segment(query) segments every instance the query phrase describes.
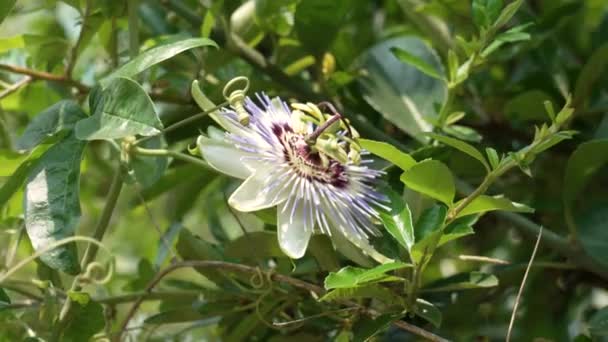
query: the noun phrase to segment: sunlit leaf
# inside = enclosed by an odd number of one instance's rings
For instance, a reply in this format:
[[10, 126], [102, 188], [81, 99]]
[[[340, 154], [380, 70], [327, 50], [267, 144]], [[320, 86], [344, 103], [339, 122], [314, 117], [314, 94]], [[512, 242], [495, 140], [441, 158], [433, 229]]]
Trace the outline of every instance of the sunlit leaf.
[[[505, 211], [529, 213], [534, 212], [534, 209], [520, 203], [510, 201], [510, 200], [504, 197], [496, 196], [481, 195], [476, 198], [458, 213], [457, 217], [467, 216], [467, 215], [484, 213], [490, 211], [500, 210]], [[458, 207], [459, 202], [454, 205]]]
[[217, 47], [217, 45], [211, 40], [207, 38], [191, 38], [158, 46], [150, 49], [140, 54], [130, 61], [123, 65], [101, 81], [101, 84], [105, 87], [109, 87], [113, 79], [123, 77], [130, 78], [153, 66], [174, 56], [182, 52], [193, 48], [207, 46]]
[[343, 268], [337, 272], [331, 272], [325, 279], [325, 289], [344, 288], [354, 287], [368, 283], [372, 283], [386, 281], [398, 280], [400, 279], [386, 274], [388, 272], [399, 269], [410, 267], [413, 265], [400, 262], [394, 262], [390, 263], [384, 264], [371, 269], [366, 269], [349, 266]]
[[102, 93], [102, 104], [98, 104], [95, 113], [90, 117], [78, 122], [75, 128], [77, 138], [83, 140], [114, 139], [137, 135], [148, 136], [159, 134], [163, 127], [155, 111], [154, 105], [144, 90], [135, 82], [126, 78], [114, 78]]
[[397, 148], [387, 143], [372, 140], [364, 139], [359, 139], [358, 141], [363, 148], [367, 150], [373, 154], [378, 156], [392, 163], [397, 166], [403, 170], [407, 170], [411, 167], [416, 164], [416, 160], [406, 153], [401, 151]]
[[[70, 135], [50, 148], [41, 156], [36, 166], [29, 171], [25, 185], [24, 213], [26, 230], [34, 248], [38, 250], [62, 239], [73, 235], [80, 218], [80, 165], [82, 156], [86, 143], [75, 139], [74, 135]], [[61, 246], [41, 256], [41, 260], [50, 267], [71, 274], [76, 274], [80, 270], [75, 243]]]
[[452, 204], [455, 194], [455, 186], [452, 174], [448, 167], [436, 160], [425, 160], [412, 167], [401, 175], [401, 181], [407, 186], [413, 190], [440, 201], [448, 205]]

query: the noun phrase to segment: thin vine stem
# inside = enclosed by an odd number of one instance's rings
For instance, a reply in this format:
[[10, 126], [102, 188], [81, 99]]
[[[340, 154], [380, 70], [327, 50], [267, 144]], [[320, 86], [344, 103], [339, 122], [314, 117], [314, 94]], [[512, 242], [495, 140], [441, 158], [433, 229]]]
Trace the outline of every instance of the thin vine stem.
[[[101, 241], [107, 229], [118, 200], [123, 184], [122, 172], [120, 168], [118, 168], [115, 174], [109, 189], [105, 205], [97, 225], [93, 234], [93, 238], [97, 241]], [[63, 328], [67, 322], [68, 314], [73, 303], [69, 296], [64, 303], [60, 312], [58, 326], [54, 337], [59, 338], [60, 335]], [[81, 264], [82, 269], [86, 269], [87, 265], [95, 259], [98, 250], [98, 246], [90, 245], [86, 250], [82, 259]], [[80, 289], [79, 279], [75, 278], [71, 287], [71, 291], [76, 291]]]
[[179, 152], [163, 149], [148, 149], [136, 146], [133, 146], [130, 151], [136, 154], [144, 156], [159, 156], [170, 157], [197, 165], [209, 170], [213, 170], [204, 160]]

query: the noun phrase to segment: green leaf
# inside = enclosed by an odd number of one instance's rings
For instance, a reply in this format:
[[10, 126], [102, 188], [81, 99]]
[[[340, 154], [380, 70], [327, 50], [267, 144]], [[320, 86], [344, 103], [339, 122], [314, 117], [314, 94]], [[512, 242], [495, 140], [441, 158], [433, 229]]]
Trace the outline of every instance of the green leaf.
[[[179, 234], [177, 245], [176, 247], [179, 255], [185, 260], [223, 260], [223, 256], [216, 247], [194, 235], [187, 229], [183, 228]], [[221, 271], [210, 268], [198, 268], [195, 270], [217, 284], [222, 284], [227, 280]]]
[[409, 252], [414, 243], [414, 231], [412, 215], [408, 205], [406, 203], [404, 209], [399, 213], [395, 215], [383, 212], [379, 215], [384, 226], [391, 236], [403, 247]]
[[416, 37], [401, 37], [387, 40], [372, 47], [361, 55], [353, 67], [360, 69], [364, 75], [357, 80], [362, 88], [363, 97], [375, 110], [383, 115], [386, 119], [411, 136], [424, 142], [428, 139], [419, 133], [432, 131], [433, 125], [428, 122], [437, 118], [435, 105], [444, 102], [447, 96], [447, 88], [445, 82], [426, 75], [413, 66], [404, 64], [391, 53], [391, 49], [397, 48], [407, 51], [442, 73], [443, 71], [439, 57], [422, 40]]
[[491, 274], [479, 272], [471, 272], [469, 273], [461, 273], [447, 278], [441, 279], [429, 285], [422, 290], [424, 292], [445, 292], [465, 290], [470, 289], [489, 288], [498, 286], [498, 278]]
[[606, 43], [595, 50], [583, 67], [576, 81], [573, 100], [574, 106], [578, 108], [579, 106], [584, 105], [586, 99], [590, 98], [590, 94], [594, 87], [594, 84], [601, 79], [601, 77], [608, 68], [608, 43]]
[[[48, 148], [48, 146], [40, 146], [26, 156], [15, 170], [10, 174], [6, 174], [10, 177], [4, 183], [0, 189], [0, 208], [4, 208], [11, 199], [14, 194], [18, 191], [28, 175], [31, 169], [36, 166], [40, 157]], [[2, 167], [3, 172], [12, 170], [12, 166], [6, 163], [7, 167], [6, 169]], [[0, 159], [0, 161], [4, 161]]]
[[[164, 174], [167, 169], [169, 162], [168, 157], [156, 156], [151, 156], [133, 155], [129, 162], [130, 171], [132, 172], [132, 178], [127, 179], [138, 183], [145, 188], [148, 188], [158, 181]], [[145, 148], [154, 149], [166, 148], [167, 146], [166, 142], [163, 136], [155, 136], [138, 145]]]
[[39, 144], [45, 139], [56, 135], [61, 132], [68, 132], [72, 130], [78, 120], [86, 118], [86, 114], [82, 111], [78, 104], [74, 101], [64, 100], [53, 105], [34, 117], [34, 119], [29, 123], [21, 137], [16, 142], [15, 147], [20, 150], [30, 150]]
[[332, 290], [319, 299], [321, 301], [338, 301], [354, 299], [371, 298], [379, 300], [388, 304], [398, 304], [402, 302], [402, 298], [395, 295], [388, 289], [380, 286], [377, 284], [368, 284], [364, 286], [345, 288], [338, 288]]
[[492, 169], [496, 169], [499, 164], [501, 160], [501, 159], [498, 154], [498, 152], [494, 149], [490, 147], [489, 147], [487, 148], [486, 149], [486, 154], [489, 161]]
[[137, 275], [131, 278], [128, 283], [123, 286], [123, 290], [127, 291], [132, 292], [140, 290], [144, 290], [150, 281], [155, 277], [156, 271], [150, 261], [144, 258], [139, 260], [137, 267]]
[[503, 45], [508, 43], [512, 43], [522, 41], [526, 41], [531, 39], [531, 35], [528, 33], [519, 31], [522, 27], [526, 27], [530, 25], [524, 24], [507, 31], [496, 36], [490, 45], [482, 51], [481, 56], [485, 58], [487, 57]]
[[504, 111], [506, 115], [510, 120], [523, 122], [536, 121], [546, 121], [544, 102], [548, 101], [552, 102], [554, 101], [551, 95], [542, 90], [532, 89], [519, 94], [510, 100], [505, 104]]
[[496, 20], [493, 25], [494, 28], [497, 29], [505, 25], [515, 14], [519, 8], [523, 4], [523, 0], [516, 0], [505, 6]]
[[331, 1], [321, 0], [308, 0], [299, 2], [296, 8], [294, 23], [294, 27], [301, 44], [316, 55], [320, 55], [329, 49], [336, 36], [351, 7], [348, 0], [335, 0]]
[[[23, 36], [19, 35], [17, 36], [2, 38], [0, 38], [0, 54], [16, 49], [22, 48], [26, 45], [24, 41]], [[2, 22], [1, 13], [0, 14], [0, 23]]]
[[608, 161], [608, 139], [594, 140], [580, 144], [576, 150], [572, 154], [568, 160], [566, 167], [564, 178], [563, 199], [566, 206], [570, 207], [579, 196], [595, 173], [601, 169]]
[[140, 73], [154, 65], [171, 58], [176, 55], [182, 52], [193, 48], [207, 46], [217, 47], [216, 43], [207, 38], [191, 38], [162, 45], [152, 48], [140, 54], [127, 63], [120, 67], [100, 82], [104, 88], [109, 87], [113, 80], [117, 78], [130, 78]]
[[5, 309], [7, 305], [11, 304], [11, 302], [10, 298], [6, 293], [3, 288], [0, 287], [0, 312], [1, 312]]
[[393, 54], [402, 62], [406, 64], [410, 65], [416, 68], [420, 71], [429, 76], [440, 80], [444, 80], [444, 77], [431, 65], [427, 63], [422, 59], [416, 56], [411, 54], [405, 50], [395, 47], [390, 49]]
[[155, 111], [153, 103], [145, 91], [135, 82], [126, 78], [115, 78], [108, 85], [103, 92], [102, 104], [98, 104], [94, 115], [78, 122], [75, 129], [77, 138], [83, 140], [116, 139], [135, 135], [150, 136], [159, 134], [163, 128], [162, 124]]
[[442, 128], [442, 130], [444, 133], [461, 140], [478, 143], [482, 140], [482, 136], [478, 132], [472, 128], [467, 126], [457, 125], [450, 125]]
[[334, 249], [332, 245], [331, 240], [327, 235], [318, 234], [312, 236], [307, 250], [315, 259], [321, 270], [326, 271], [334, 271], [340, 268], [340, 262], [337, 254]]
[[[24, 196], [24, 211], [26, 231], [35, 250], [41, 249], [64, 238], [72, 236], [77, 227], [81, 215], [79, 194], [80, 166], [82, 156], [86, 143], [78, 140], [71, 134], [47, 150], [40, 158], [36, 166], [29, 171], [25, 185]], [[42, 255], [40, 259], [51, 268], [70, 274], [77, 274], [80, 270], [75, 243], [71, 243], [57, 248]]]
[[[514, 212], [533, 213], [534, 209], [520, 203], [513, 202], [506, 198], [501, 196], [495, 196], [481, 195], [476, 198], [458, 213], [457, 217], [467, 216], [467, 215], [484, 213], [490, 211], [498, 210]], [[464, 199], [455, 204], [456, 207]]]
[[18, 168], [24, 161], [28, 159], [29, 155], [25, 154], [18, 153], [10, 150], [0, 150], [0, 177], [10, 177]]
[[412, 167], [401, 175], [401, 181], [412, 190], [416, 191], [447, 204], [448, 206], [452, 204], [455, 194], [455, 186], [452, 174], [447, 166], [440, 162], [435, 160], [425, 160]]
[[4, 22], [3, 21], [8, 15], [15, 4], [17, 0], [5, 0], [7, 1], [2, 1], [0, 4], [0, 23]]
[[476, 222], [480, 216], [474, 215], [468, 215], [470, 216], [459, 217], [453, 221], [447, 226], [444, 229], [437, 245], [438, 247], [443, 245], [448, 242], [455, 240], [475, 233], [472, 227]]
[[285, 36], [289, 34], [294, 24], [294, 14], [298, 0], [255, 0], [255, 17], [256, 21], [263, 30], [270, 32], [275, 32], [281, 36]]
[[[241, 236], [234, 240], [228, 242], [225, 248], [225, 254], [227, 257], [239, 259], [253, 259], [274, 257], [285, 258], [285, 254], [281, 250], [279, 246], [276, 234], [272, 232], [262, 231], [255, 232], [250, 232]], [[251, 246], [255, 246], [255, 248], [251, 248]]]
[[589, 321], [589, 333], [594, 337], [608, 337], [608, 307], [604, 307], [598, 311], [593, 315]]
[[384, 314], [379, 316], [374, 319], [367, 319], [367, 318], [359, 320], [353, 327], [353, 331], [354, 335], [353, 341], [369, 341], [373, 337], [387, 329], [391, 324], [393, 322], [399, 319], [402, 316], [398, 314], [392, 314]]
[[589, 255], [604, 267], [608, 267], [608, 206], [606, 203], [594, 204], [588, 209], [580, 214], [575, 221], [578, 229], [577, 233], [577, 237], [584, 250]]
[[500, 14], [503, 4], [503, 0], [473, 0], [471, 5], [473, 21], [477, 27], [482, 28], [487, 28], [497, 19]]
[[472, 157], [480, 162], [485, 167], [488, 172], [492, 170], [491, 169], [482, 153], [473, 146], [465, 142], [452, 138], [445, 136], [440, 135], [433, 133], [426, 134], [434, 139], [454, 148]]
[[[105, 325], [105, 321], [103, 308], [99, 303], [95, 302], [88, 298], [88, 300], [83, 300], [75, 301], [73, 307], [70, 311], [62, 341], [76, 342], [83, 341], [89, 341], [95, 333], [99, 332]], [[80, 299], [83, 296], [89, 297], [87, 293], [81, 293]]]
[[437, 328], [441, 327], [442, 318], [442, 314], [440, 310], [436, 306], [429, 302], [421, 298], [417, 298], [415, 308], [414, 310], [415, 314], [421, 317], [426, 320], [432, 324]]
[[164, 232], [159, 241], [157, 252], [154, 263], [154, 268], [159, 269], [163, 265], [173, 246], [174, 242], [177, 238], [183, 226], [180, 222], [175, 222], [170, 225], [168, 229]]
[[442, 236], [442, 230], [441, 230], [447, 214], [447, 208], [442, 205], [434, 205], [423, 212], [416, 223], [415, 227], [416, 243], [411, 247], [410, 255], [414, 263], [419, 263], [425, 255], [431, 255], [437, 246]]
[[417, 163], [415, 159], [408, 154], [402, 151], [390, 144], [383, 142], [365, 139], [358, 139], [359, 144], [360, 142], [361, 147], [367, 150], [371, 153], [388, 161], [392, 163], [400, 168], [405, 171]]
[[399, 280], [401, 279], [385, 274], [391, 271], [413, 266], [410, 264], [400, 262], [393, 262], [377, 266], [371, 269], [366, 269], [349, 266], [343, 268], [337, 272], [330, 272], [328, 276], [325, 279], [325, 289], [346, 288], [354, 287], [368, 283], [373, 283], [387, 281]]

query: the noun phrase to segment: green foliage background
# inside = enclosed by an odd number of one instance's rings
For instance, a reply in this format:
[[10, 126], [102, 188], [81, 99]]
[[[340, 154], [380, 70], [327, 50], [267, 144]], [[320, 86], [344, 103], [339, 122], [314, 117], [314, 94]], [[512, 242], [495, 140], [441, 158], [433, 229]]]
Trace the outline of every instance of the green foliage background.
[[[81, 341], [89, 340], [332, 341], [504, 340], [509, 330], [512, 340], [603, 341], [608, 335], [608, 88], [608, 4], [603, 0], [373, 0], [128, 0], [1, 0], [0, 5], [0, 335], [0, 340]], [[191, 85], [196, 79], [210, 102], [223, 103], [222, 87], [237, 76], [246, 76], [251, 84], [249, 94], [262, 91], [294, 102], [332, 101], [362, 135], [361, 145], [379, 157], [374, 166], [387, 170], [384, 190], [392, 199], [390, 212], [382, 213], [383, 236], [373, 244], [394, 261], [379, 265], [356, 250], [336, 252], [327, 236], [315, 236], [304, 259], [289, 260], [277, 246], [274, 210], [239, 214], [225, 202], [240, 182], [210, 169], [200, 157], [189, 153], [200, 133], [214, 135], [213, 122], [192, 99]], [[508, 328], [520, 285], [541, 227], [540, 245], [524, 289], [512, 329]], [[50, 250], [53, 244], [76, 236], [74, 240]], [[101, 247], [85, 240], [89, 237], [103, 242]]]

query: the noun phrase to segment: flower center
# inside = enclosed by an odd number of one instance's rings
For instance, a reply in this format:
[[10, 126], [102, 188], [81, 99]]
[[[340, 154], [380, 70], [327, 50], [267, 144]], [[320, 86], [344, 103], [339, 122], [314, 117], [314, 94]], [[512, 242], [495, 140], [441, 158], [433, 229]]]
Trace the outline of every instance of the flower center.
[[337, 187], [342, 188], [348, 184], [348, 179], [346, 175], [344, 166], [339, 162], [326, 155], [318, 151], [313, 151], [306, 141], [306, 136], [301, 134], [296, 133], [287, 125], [282, 127], [278, 126], [273, 127], [273, 131], [277, 136], [281, 142], [283, 148], [284, 158], [298, 175], [305, 178], [326, 184], [331, 184]]

